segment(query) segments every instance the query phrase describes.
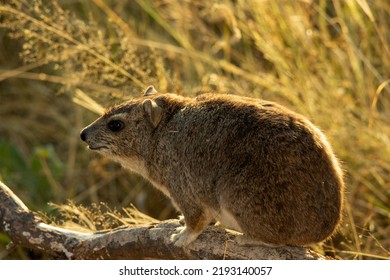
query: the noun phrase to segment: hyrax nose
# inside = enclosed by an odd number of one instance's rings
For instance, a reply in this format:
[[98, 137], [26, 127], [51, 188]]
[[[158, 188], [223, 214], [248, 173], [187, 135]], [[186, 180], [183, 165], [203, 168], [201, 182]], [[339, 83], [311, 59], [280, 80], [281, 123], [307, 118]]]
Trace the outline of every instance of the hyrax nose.
[[81, 140], [85, 142], [86, 141], [87, 133], [87, 129], [83, 129], [80, 134], [80, 136]]

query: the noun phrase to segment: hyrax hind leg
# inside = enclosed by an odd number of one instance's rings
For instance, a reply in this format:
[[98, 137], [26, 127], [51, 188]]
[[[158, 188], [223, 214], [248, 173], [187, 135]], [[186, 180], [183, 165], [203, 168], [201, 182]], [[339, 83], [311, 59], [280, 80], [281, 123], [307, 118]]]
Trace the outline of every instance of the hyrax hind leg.
[[208, 225], [212, 219], [212, 216], [198, 208], [192, 208], [191, 211], [187, 208], [183, 213], [185, 224], [184, 226], [179, 227], [176, 229], [177, 233], [172, 234], [170, 239], [173, 241], [175, 246], [179, 247], [183, 247], [187, 246], [195, 240]]

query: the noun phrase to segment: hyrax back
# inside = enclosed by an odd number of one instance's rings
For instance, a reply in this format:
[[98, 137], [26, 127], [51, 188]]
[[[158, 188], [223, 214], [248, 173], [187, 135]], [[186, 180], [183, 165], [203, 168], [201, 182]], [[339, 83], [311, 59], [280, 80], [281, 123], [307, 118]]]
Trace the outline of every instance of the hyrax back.
[[332, 235], [340, 221], [344, 186], [340, 167], [324, 135], [306, 119], [275, 103], [232, 95], [204, 94], [193, 99], [171, 94], [159, 94], [149, 87], [144, 96], [111, 108], [101, 117], [82, 131], [81, 138], [93, 149], [119, 162], [124, 166], [144, 176], [172, 200], [174, 205], [184, 214], [185, 226], [179, 233], [171, 236], [177, 246], [185, 246], [192, 242], [212, 220], [217, 220], [227, 227], [240, 231], [249, 239], [277, 246], [284, 245], [303, 245], [322, 241]]

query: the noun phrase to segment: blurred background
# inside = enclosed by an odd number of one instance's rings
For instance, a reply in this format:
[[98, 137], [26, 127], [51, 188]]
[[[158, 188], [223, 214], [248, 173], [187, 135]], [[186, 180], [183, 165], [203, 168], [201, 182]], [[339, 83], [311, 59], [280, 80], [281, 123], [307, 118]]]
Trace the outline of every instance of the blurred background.
[[[100, 115], [105, 108], [142, 93], [146, 86], [153, 85], [161, 92], [174, 92], [191, 97], [202, 91], [223, 92], [272, 100], [306, 116], [325, 132], [343, 166], [347, 188], [343, 223], [333, 239], [313, 246], [317, 252], [340, 259], [390, 259], [390, 2], [362, 0], [254, 0], [184, 1], [164, 0], [146, 1], [88, 0], [0, 0], [0, 179], [14, 191], [30, 209], [40, 212], [50, 222], [82, 230], [97, 230], [148, 219], [133, 209], [159, 220], [177, 217], [177, 213], [167, 199], [140, 176], [130, 173], [111, 161], [88, 151], [79, 138], [80, 130]], [[10, 238], [0, 232], [0, 259], [39, 259], [48, 257], [18, 248], [10, 252], [4, 249]]]

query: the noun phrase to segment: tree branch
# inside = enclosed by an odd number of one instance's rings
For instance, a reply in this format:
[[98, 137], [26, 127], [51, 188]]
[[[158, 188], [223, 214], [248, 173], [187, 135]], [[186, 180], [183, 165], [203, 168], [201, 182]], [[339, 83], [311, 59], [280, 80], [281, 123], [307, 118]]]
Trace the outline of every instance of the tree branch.
[[4, 184], [0, 181], [0, 231], [6, 232], [14, 244], [30, 249], [48, 254], [54, 258], [63, 259], [323, 259], [324, 257], [314, 252], [304, 248], [287, 246], [278, 248], [269, 248], [258, 246], [239, 246], [235, 241], [237, 235], [221, 228], [210, 226], [187, 248], [179, 248], [174, 246], [169, 237], [180, 224], [178, 220], [170, 220], [139, 226], [123, 226], [115, 229], [93, 233], [84, 233], [53, 226], [43, 223], [39, 216], [27, 208], [23, 202]]

